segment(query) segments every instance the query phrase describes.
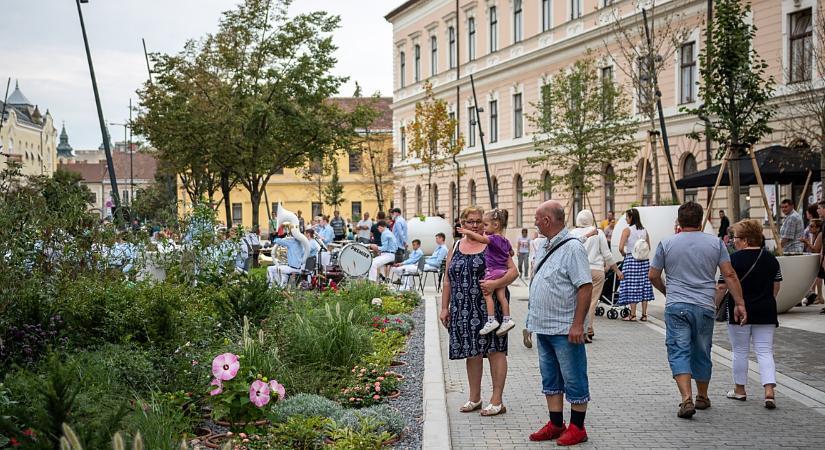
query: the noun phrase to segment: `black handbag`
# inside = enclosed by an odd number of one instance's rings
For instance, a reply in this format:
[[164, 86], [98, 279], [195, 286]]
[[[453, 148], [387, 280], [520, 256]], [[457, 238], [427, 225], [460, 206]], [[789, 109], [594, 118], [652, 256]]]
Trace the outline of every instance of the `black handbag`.
[[[728, 322], [728, 308], [729, 302], [733, 302], [732, 296], [729, 291], [727, 291], [719, 305], [717, 306], [716, 317], [716, 322]], [[756, 266], [764, 251], [765, 250], [760, 250], [760, 252], [753, 264], [743, 277], [740, 280], [740, 286], [742, 282], [743, 282]]]

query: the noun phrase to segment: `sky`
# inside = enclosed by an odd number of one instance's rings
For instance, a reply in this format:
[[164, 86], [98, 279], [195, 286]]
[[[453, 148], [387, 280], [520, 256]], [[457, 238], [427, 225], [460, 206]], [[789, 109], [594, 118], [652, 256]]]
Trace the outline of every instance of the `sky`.
[[[9, 96], [17, 80], [23, 93], [44, 112], [47, 108], [51, 113], [57, 129], [65, 122], [71, 146], [76, 149], [96, 149], [102, 142], [78, 17], [74, 0], [0, 0], [3, 31], [0, 41], [0, 101], [4, 95], [7, 78], [12, 78]], [[82, 6], [106, 123], [123, 123], [128, 119], [130, 98], [136, 106], [138, 99], [135, 92], [148, 77], [141, 39], [145, 39], [149, 52], [177, 53], [188, 39], [215, 32], [222, 12], [233, 8], [240, 0], [92, 0]], [[338, 45], [336, 75], [350, 76], [350, 80], [341, 90], [340, 95], [352, 95], [357, 80], [365, 95], [379, 92], [387, 96], [392, 95], [392, 27], [383, 17], [404, 0], [295, 0], [289, 11], [296, 13], [321, 10], [341, 16], [341, 26], [332, 39]], [[113, 140], [122, 141], [124, 131], [122, 126], [109, 126]]]

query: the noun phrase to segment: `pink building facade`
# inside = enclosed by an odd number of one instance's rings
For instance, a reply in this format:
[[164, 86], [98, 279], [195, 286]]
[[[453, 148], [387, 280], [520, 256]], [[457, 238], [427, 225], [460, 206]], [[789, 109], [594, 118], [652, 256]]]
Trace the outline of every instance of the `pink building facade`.
[[[385, 17], [393, 26], [394, 80], [393, 122], [395, 146], [395, 202], [407, 215], [444, 213], [451, 221], [459, 209], [471, 204], [490, 205], [477, 125], [468, 120], [474, 107], [469, 75], [474, 77], [493, 189], [499, 206], [510, 210], [510, 234], [516, 234], [521, 227], [532, 227], [535, 208], [543, 199], [558, 199], [572, 211], [583, 208], [592, 209], [598, 221], [609, 211], [620, 212], [634, 204], [655, 205], [655, 188], [648, 141], [648, 122], [640, 117], [637, 157], [630, 163], [605, 167], [605, 171], [620, 171], [635, 181], [613, 184], [606, 179], [585, 198], [576, 198], [559, 186], [544, 191], [541, 181], [546, 174], [568, 169], [562, 167], [530, 166], [527, 158], [538, 155], [534, 149], [533, 130], [527, 117], [535, 112], [542, 86], [552, 81], [553, 75], [570, 66], [590, 49], [596, 57], [602, 76], [610, 76], [633, 99], [636, 95], [631, 81], [620, 68], [627, 61], [615, 60], [614, 17], [638, 24], [641, 19], [640, 5], [647, 5], [653, 1], [609, 0], [408, 0]], [[687, 134], [704, 129], [697, 117], [679, 111], [681, 107], [698, 107], [699, 54], [703, 47], [707, 0], [657, 0], [654, 19], [657, 25], [669, 20], [686, 32], [658, 78], [676, 179], [707, 167], [708, 157], [705, 142], [689, 139]], [[406, 128], [413, 121], [415, 104], [424, 98], [424, 82], [431, 82], [436, 96], [445, 100], [458, 121], [467, 146], [456, 159], [462, 173], [457, 180], [455, 164], [441, 170], [432, 186], [426, 186], [426, 172], [414, 169], [407, 148]], [[801, 38], [791, 25], [819, 13], [818, 0], [753, 0], [751, 20], [759, 28], [753, 45], [769, 64], [768, 74], [776, 78], [776, 101], [780, 102], [790, 81], [782, 67], [788, 67], [793, 41]], [[659, 143], [658, 155], [659, 189], [662, 200], [671, 200], [666, 161]], [[755, 188], [741, 192], [742, 203], [752, 217], [764, 216]], [[787, 134], [778, 123], [775, 132], [755, 148], [776, 144], [787, 144]], [[707, 189], [680, 190], [681, 197], [706, 203]], [[728, 210], [728, 188], [721, 188], [714, 206]], [[433, 211], [428, 211], [428, 190], [433, 189], [437, 201]], [[783, 196], [800, 187], [788, 186]], [[814, 68], [809, 77], [821, 78]], [[647, 166], [648, 176], [642, 178], [642, 168]]]

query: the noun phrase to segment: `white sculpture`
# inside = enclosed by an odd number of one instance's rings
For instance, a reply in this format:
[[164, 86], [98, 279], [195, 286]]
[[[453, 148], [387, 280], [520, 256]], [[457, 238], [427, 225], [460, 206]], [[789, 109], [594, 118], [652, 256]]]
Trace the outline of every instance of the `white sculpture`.
[[303, 251], [303, 256], [302, 267], [304, 267], [309, 256], [310, 250], [309, 242], [305, 235], [300, 231], [299, 224], [299, 220], [296, 214], [288, 210], [279, 202], [278, 207], [278, 212], [276, 217], [277, 227], [284, 226], [297, 241], [301, 244]]
[[413, 216], [407, 219], [408, 229], [408, 241], [411, 242], [415, 239], [421, 240], [421, 249], [424, 255], [431, 255], [435, 250], [437, 246], [435, 242], [435, 235], [440, 232], [444, 234], [446, 238], [445, 243], [450, 249], [453, 241], [453, 227], [447, 220], [437, 216], [425, 217], [423, 222], [419, 216]]

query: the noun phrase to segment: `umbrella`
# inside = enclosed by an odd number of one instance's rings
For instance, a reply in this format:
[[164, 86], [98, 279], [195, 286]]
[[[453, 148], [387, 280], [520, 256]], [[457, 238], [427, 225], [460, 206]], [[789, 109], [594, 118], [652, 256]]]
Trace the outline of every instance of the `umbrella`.
[[[755, 152], [755, 156], [764, 183], [769, 184], [805, 184], [809, 172], [812, 172], [811, 178], [812, 182], [821, 180], [820, 165], [820, 155], [807, 149], [791, 148], [779, 145], [773, 145]], [[679, 189], [706, 187], [711, 187], [715, 185], [721, 164], [684, 177], [675, 183]], [[738, 159], [729, 161], [730, 165], [734, 163], [739, 164], [740, 184], [744, 186], [758, 184], [750, 157], [746, 154]], [[722, 177], [720, 185], [725, 186], [731, 185], [727, 168]]]

